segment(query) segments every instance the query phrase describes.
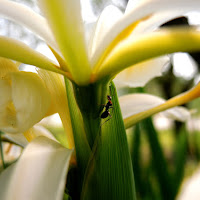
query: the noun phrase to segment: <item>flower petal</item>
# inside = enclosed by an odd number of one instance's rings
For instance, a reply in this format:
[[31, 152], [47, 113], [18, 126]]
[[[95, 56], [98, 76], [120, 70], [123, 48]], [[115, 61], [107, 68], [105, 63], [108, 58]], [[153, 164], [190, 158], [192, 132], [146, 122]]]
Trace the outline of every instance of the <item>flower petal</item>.
[[16, 133], [14, 134], [10, 133], [6, 133], [2, 136], [7, 139], [8, 139], [8, 140], [13, 142], [23, 147], [25, 147], [28, 143], [27, 139], [25, 137], [22, 133]]
[[12, 61], [8, 59], [1, 57], [0, 58], [0, 79], [4, 79], [8, 72], [15, 72], [19, 71], [17, 65]]
[[101, 40], [109, 30], [112, 26], [114, 24], [123, 16], [122, 12], [116, 7], [112, 5], [110, 5], [105, 8], [101, 14], [97, 22], [93, 37], [92, 35], [91, 38], [91, 43], [89, 49], [89, 55], [91, 56], [99, 46], [101, 44], [100, 42]]
[[[56, 142], [58, 142], [55, 138], [52, 133], [42, 126], [38, 125], [34, 125], [34, 126], [30, 128], [30, 129], [23, 133], [27, 140], [30, 142], [36, 138], [36, 137], [43, 136], [55, 141]], [[16, 134], [11, 134], [14, 135]]]
[[32, 142], [27, 146], [18, 162], [13, 165], [9, 167], [1, 174], [0, 179], [0, 199], [7, 200], [16, 199], [25, 200], [29, 199], [34, 200], [44, 199], [53, 200], [62, 200], [63, 198], [64, 188], [66, 180], [66, 174], [69, 167], [69, 163], [72, 151], [62, 147], [61, 145], [47, 138], [43, 137], [38, 137]]
[[[130, 95], [125, 95], [120, 97], [119, 99], [120, 105], [122, 112], [123, 118], [125, 119], [131, 116], [144, 111], [148, 110], [164, 103], [166, 101], [165, 100], [159, 97], [148, 94], [128, 94]], [[181, 121], [185, 121], [189, 119], [190, 115], [189, 111], [186, 109], [182, 107], [175, 107], [163, 112], [162, 113], [166, 116], [173, 119]]]
[[190, 11], [199, 11], [200, 9], [200, 1], [198, 0], [192, 0], [194, 1], [186, 0], [177, 0], [173, 1], [165, 0], [160, 1], [158, 0], [143, 0], [141, 1], [140, 1], [136, 4], [134, 4], [134, 7], [127, 12], [127, 14], [115, 23], [109, 31], [102, 39], [100, 42], [102, 45], [97, 49], [92, 58], [92, 65], [96, 65], [101, 59], [101, 56], [105, 56], [103, 53], [117, 36], [130, 25], [140, 20], [148, 19], [148, 17], [157, 12], [160, 12], [173, 11], [175, 14], [176, 10], [179, 14], [180, 7], [184, 14]]
[[184, 181], [180, 191], [179, 192], [179, 193], [176, 199], [179, 200], [187, 200], [196, 199], [200, 199], [200, 192], [199, 188], [200, 182], [200, 170], [199, 165], [198, 167], [192, 175], [193, 176], [189, 177]]
[[38, 73], [40, 77], [44, 80], [46, 87], [50, 93], [51, 95], [52, 100], [56, 110], [58, 113], [61, 119], [65, 130], [65, 134], [54, 135], [57, 139], [60, 143], [66, 147], [70, 148], [70, 149], [74, 147], [73, 133], [72, 131], [71, 122], [68, 105], [68, 100], [66, 94], [66, 90], [63, 77], [61, 75], [43, 70], [38, 70]]
[[100, 79], [106, 76], [110, 76], [111, 77], [115, 75], [126, 68], [143, 61], [163, 55], [180, 51], [196, 51], [200, 50], [200, 31], [194, 28], [182, 27], [176, 28], [164, 28], [160, 30], [145, 34], [136, 38], [125, 41], [118, 45], [111, 53], [108, 57], [102, 64], [102, 65], [96, 73], [96, 79]]
[[149, 81], [155, 77], [161, 76], [164, 68], [165, 68], [169, 61], [169, 57], [168, 56], [164, 56], [158, 58], [152, 59], [148, 61], [143, 62], [135, 65], [129, 68], [124, 70], [120, 73], [118, 74], [114, 80], [115, 84], [118, 88], [127, 86], [130, 87], [142, 87]]
[[57, 47], [54, 38], [48, 25], [45, 19], [44, 18], [27, 7], [21, 4], [15, 2], [9, 1], [5, 0], [7, 1], [0, 1], [0, 16], [2, 16], [6, 18], [22, 25], [26, 27], [38, 35], [42, 38], [51, 46], [55, 48]]
[[0, 99], [1, 102], [4, 101], [3, 104], [4, 112], [1, 113], [1, 120], [3, 124], [1, 124], [1, 130], [5, 132], [12, 133], [20, 132], [22, 133], [31, 127], [38, 122], [44, 117], [48, 110], [50, 103], [50, 96], [45, 87], [43, 81], [37, 76], [39, 75], [29, 72], [10, 72], [6, 80], [1, 80], [0, 83], [1, 93], [3, 89], [3, 93], [2, 99]]
[[[64, 57], [67, 63], [71, 74], [75, 81], [79, 84], [86, 84], [89, 82], [91, 70], [89, 64], [87, 52], [84, 32], [84, 28], [81, 15], [81, 9], [79, 0], [60, 0], [59, 2], [56, 0], [40, 0], [38, 2], [42, 10], [46, 16], [50, 26], [54, 34], [55, 38]], [[73, 11], [73, 16], [71, 15]]]
[[[125, 13], [126, 13], [130, 12], [133, 8], [137, 6], [137, 4], [142, 0], [128, 0], [127, 7], [126, 5]], [[143, 1], [144, 1], [145, 0], [143, 0]]]
[[155, 30], [161, 26], [163, 24], [171, 20], [181, 16], [186, 13], [184, 11], [184, 10], [178, 10], [174, 11], [169, 11], [156, 13], [152, 15], [144, 21], [141, 21], [136, 27], [132, 33], [129, 37], [135, 37], [141, 34], [144, 34]]
[[23, 43], [19, 41], [8, 37], [0, 36], [0, 47], [1, 45], [0, 52], [0, 56], [8, 58], [27, 64], [34, 65], [41, 68], [59, 73], [67, 76], [67, 73], [66, 73], [58, 68], [54, 63], [54, 62], [49, 59], [43, 55], [36, 51], [31, 48]]
[[139, 121], [148, 117], [159, 112], [175, 107], [186, 103], [200, 97], [200, 83], [197, 84], [197, 85], [188, 91], [174, 97], [159, 105], [156, 105], [144, 111], [139, 112], [129, 117], [127, 117], [124, 119], [125, 127], [128, 128], [132, 126]]

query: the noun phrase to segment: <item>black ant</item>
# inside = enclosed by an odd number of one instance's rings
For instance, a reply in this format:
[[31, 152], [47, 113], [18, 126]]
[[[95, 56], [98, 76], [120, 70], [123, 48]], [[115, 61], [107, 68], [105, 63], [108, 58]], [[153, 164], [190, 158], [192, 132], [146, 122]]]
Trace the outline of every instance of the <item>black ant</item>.
[[107, 97], [108, 101], [106, 105], [104, 105], [105, 109], [105, 110], [101, 115], [100, 117], [103, 119], [107, 118], [109, 116], [111, 117], [104, 122], [103, 123], [102, 125], [101, 123], [101, 127], [105, 122], [106, 122], [112, 118], [112, 117], [109, 111], [110, 108], [113, 108], [112, 104], [113, 106], [111, 99], [113, 98], [109, 95], [107, 95]]

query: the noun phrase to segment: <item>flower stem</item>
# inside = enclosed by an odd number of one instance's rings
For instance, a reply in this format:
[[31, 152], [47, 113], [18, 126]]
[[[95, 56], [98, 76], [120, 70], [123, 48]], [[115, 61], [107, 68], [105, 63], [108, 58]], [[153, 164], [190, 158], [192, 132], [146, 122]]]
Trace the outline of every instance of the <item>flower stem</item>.
[[101, 113], [103, 108], [106, 101], [106, 96], [108, 89], [108, 83], [106, 82], [96, 82], [98, 83], [91, 84], [87, 86], [79, 86], [74, 83], [73, 86], [75, 98], [82, 115], [85, 130], [87, 139], [91, 149], [92, 149], [95, 140], [98, 133], [100, 129], [100, 125], [101, 121], [100, 114]]

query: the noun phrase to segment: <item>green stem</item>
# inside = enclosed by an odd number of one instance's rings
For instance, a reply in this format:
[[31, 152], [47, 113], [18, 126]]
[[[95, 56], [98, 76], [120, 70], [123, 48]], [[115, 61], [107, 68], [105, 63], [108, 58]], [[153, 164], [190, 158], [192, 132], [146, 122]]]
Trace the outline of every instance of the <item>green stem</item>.
[[[102, 119], [100, 130], [93, 146], [92, 153], [88, 165], [85, 176], [81, 197], [82, 200], [117, 200], [126, 199], [135, 200], [136, 198], [133, 171], [130, 154], [127, 141], [125, 129], [116, 91], [113, 82], [110, 87], [110, 93], [112, 96], [113, 109], [109, 110], [112, 117], [108, 121], [108, 118]], [[106, 94], [104, 98], [106, 101]]]
[[75, 145], [76, 155], [78, 166], [78, 170], [79, 176], [78, 174], [79, 182], [79, 189], [76, 188], [76, 193], [80, 193], [85, 172], [91, 151], [87, 140], [86, 135], [84, 128], [82, 116], [78, 107], [75, 99], [74, 96], [73, 88], [71, 82], [67, 79], [65, 78], [66, 91], [67, 95], [71, 120], [73, 132], [74, 139]]
[[2, 140], [2, 133], [0, 130], [0, 147], [1, 155], [2, 163], [4, 170], [6, 168], [6, 164], [5, 164], [3, 151]]
[[104, 81], [105, 82], [100, 82], [88, 85], [89, 86], [79, 86], [74, 83], [73, 86], [75, 98], [79, 108], [82, 115], [85, 130], [87, 139], [91, 149], [92, 149], [95, 140], [97, 135], [99, 132], [101, 120], [100, 115], [104, 106], [103, 106], [106, 102], [106, 96], [108, 89], [108, 82]]

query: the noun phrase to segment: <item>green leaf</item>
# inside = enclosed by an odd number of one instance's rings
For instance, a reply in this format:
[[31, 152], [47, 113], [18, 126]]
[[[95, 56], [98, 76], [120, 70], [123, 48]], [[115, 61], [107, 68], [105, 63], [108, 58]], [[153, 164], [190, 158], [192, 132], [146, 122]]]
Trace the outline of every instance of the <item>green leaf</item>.
[[[89, 158], [90, 153], [91, 155], [91, 150], [89, 146], [83, 124], [83, 120], [80, 112], [75, 99], [74, 97], [73, 88], [71, 82], [67, 79], [65, 77], [65, 82], [67, 95], [71, 120], [73, 132], [77, 160], [79, 169], [80, 169], [80, 179], [84, 176], [85, 171]], [[82, 182], [83, 180], [79, 180]]]
[[131, 145], [132, 147], [131, 152], [131, 156], [132, 160], [133, 170], [135, 174], [135, 177], [136, 189], [141, 190], [142, 187], [144, 191], [144, 188], [142, 184], [142, 166], [141, 160], [140, 158], [142, 154], [141, 153], [141, 133], [139, 124], [136, 124], [136, 126], [134, 130], [134, 134], [131, 139]]
[[116, 92], [113, 83], [111, 89], [111, 94], [112, 98], [113, 106], [111, 113], [112, 117], [103, 120], [93, 148], [92, 153], [85, 176], [84, 183], [82, 191], [81, 199], [86, 200], [94, 199], [99, 200], [118, 200], [116, 199], [122, 200], [123, 199], [132, 200], [136, 199], [135, 190], [134, 179], [131, 160], [130, 154], [127, 141], [125, 129], [118, 101]]
[[176, 141], [175, 144], [174, 149], [175, 147], [175, 168], [174, 177], [176, 192], [178, 192], [182, 179], [183, 179], [185, 166], [187, 154], [187, 146], [188, 142], [187, 141], [188, 137], [187, 132], [185, 128], [185, 126], [183, 126], [176, 136], [175, 141]]
[[171, 175], [170, 175], [167, 167], [167, 163], [163, 153], [162, 148], [159, 142], [158, 138], [157, 133], [150, 118], [146, 118], [142, 123], [144, 130], [147, 136], [150, 147], [151, 152], [155, 171], [156, 177], [159, 183], [161, 193], [164, 200], [173, 199], [174, 199], [175, 195], [174, 183], [172, 181]]

